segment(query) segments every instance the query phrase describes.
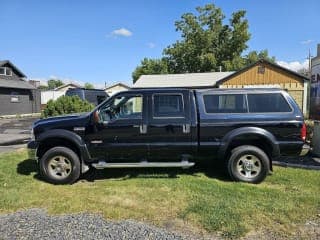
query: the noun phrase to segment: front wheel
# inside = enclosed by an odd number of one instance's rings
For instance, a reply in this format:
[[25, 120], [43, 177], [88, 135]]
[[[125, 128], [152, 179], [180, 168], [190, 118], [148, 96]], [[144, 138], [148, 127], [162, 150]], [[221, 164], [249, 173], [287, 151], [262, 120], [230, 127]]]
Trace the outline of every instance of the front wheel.
[[40, 173], [43, 178], [47, 181], [54, 184], [70, 184], [74, 182], [79, 178], [80, 174], [80, 161], [78, 156], [75, 152], [68, 148], [64, 147], [55, 147], [48, 150], [42, 157], [40, 161]]
[[265, 179], [268, 174], [270, 168], [269, 165], [269, 159], [265, 152], [259, 148], [254, 146], [248, 145], [243, 145], [245, 146], [240, 146], [232, 150], [231, 155], [228, 161], [228, 172], [232, 179], [236, 181], [239, 181], [251, 183], [260, 183]]

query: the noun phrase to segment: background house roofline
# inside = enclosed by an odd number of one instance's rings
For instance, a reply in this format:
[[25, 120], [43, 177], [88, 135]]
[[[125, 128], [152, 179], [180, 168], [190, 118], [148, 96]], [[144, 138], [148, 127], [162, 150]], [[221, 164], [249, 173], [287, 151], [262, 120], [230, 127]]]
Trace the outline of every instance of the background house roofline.
[[8, 60], [0, 60], [0, 67], [1, 67], [7, 64], [11, 66], [11, 67], [15, 72], [19, 74], [19, 77], [24, 78], [26, 78], [26, 75], [19, 70], [15, 65]]
[[272, 62], [265, 59], [261, 59], [247, 66], [220, 80], [216, 82], [217, 85], [221, 84], [230, 79], [240, 74], [257, 65], [263, 63], [277, 68], [282, 70], [299, 78], [306, 80], [310, 80], [308, 77], [300, 74], [287, 68], [283, 67], [278, 64]]

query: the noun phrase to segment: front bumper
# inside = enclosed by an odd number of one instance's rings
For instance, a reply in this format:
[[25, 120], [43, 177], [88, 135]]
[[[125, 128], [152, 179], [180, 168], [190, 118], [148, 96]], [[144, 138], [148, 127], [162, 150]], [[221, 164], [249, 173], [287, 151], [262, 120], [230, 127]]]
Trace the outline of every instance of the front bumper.
[[27, 146], [28, 152], [28, 158], [32, 160], [36, 160], [36, 161], [38, 160], [37, 153], [38, 143], [35, 141], [30, 141]]
[[307, 155], [310, 150], [310, 146], [308, 144], [304, 144], [300, 153], [300, 156], [304, 156]]

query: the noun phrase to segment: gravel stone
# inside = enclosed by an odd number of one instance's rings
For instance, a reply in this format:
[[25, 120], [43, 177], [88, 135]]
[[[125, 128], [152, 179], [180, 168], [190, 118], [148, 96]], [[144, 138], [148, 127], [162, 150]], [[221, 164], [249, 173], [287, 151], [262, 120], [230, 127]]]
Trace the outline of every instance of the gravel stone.
[[164, 239], [168, 240], [175, 239], [197, 239], [191, 236], [184, 236], [159, 228], [131, 220], [121, 221], [106, 221], [101, 215], [85, 213], [60, 215], [48, 215], [46, 211], [42, 209], [30, 209], [25, 211], [21, 211], [14, 213], [0, 215], [0, 240], [13, 239], [19, 239], [23, 240], [30, 239], [40, 239], [44, 240], [49, 239], [66, 239], [70, 240], [75, 239], [105, 239], [109, 240], [114, 239], [133, 239], [138, 240], [143, 239], [156, 240], [160, 240]]

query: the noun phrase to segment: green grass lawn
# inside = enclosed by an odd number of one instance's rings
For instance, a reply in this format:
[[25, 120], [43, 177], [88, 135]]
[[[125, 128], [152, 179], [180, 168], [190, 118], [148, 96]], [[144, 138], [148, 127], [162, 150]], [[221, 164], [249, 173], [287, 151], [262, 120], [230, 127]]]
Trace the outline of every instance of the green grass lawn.
[[220, 172], [193, 169], [187, 170], [169, 170], [145, 169], [127, 170], [123, 169], [98, 171], [94, 178], [89, 177], [72, 185], [55, 186], [44, 182], [38, 177], [36, 162], [27, 159], [26, 150], [20, 150], [15, 152], [0, 155], [0, 212], [4, 213], [36, 207], [45, 209], [54, 214], [84, 212], [102, 213], [107, 219], [134, 219], [151, 223], [161, 226], [173, 225], [175, 229], [183, 231], [186, 227], [192, 231], [197, 232], [218, 233], [228, 238], [243, 236], [249, 232], [267, 229], [284, 236], [290, 236], [293, 227], [320, 216], [320, 171], [315, 171], [275, 167], [274, 174], [267, 177], [266, 181], [258, 185], [231, 182]]

